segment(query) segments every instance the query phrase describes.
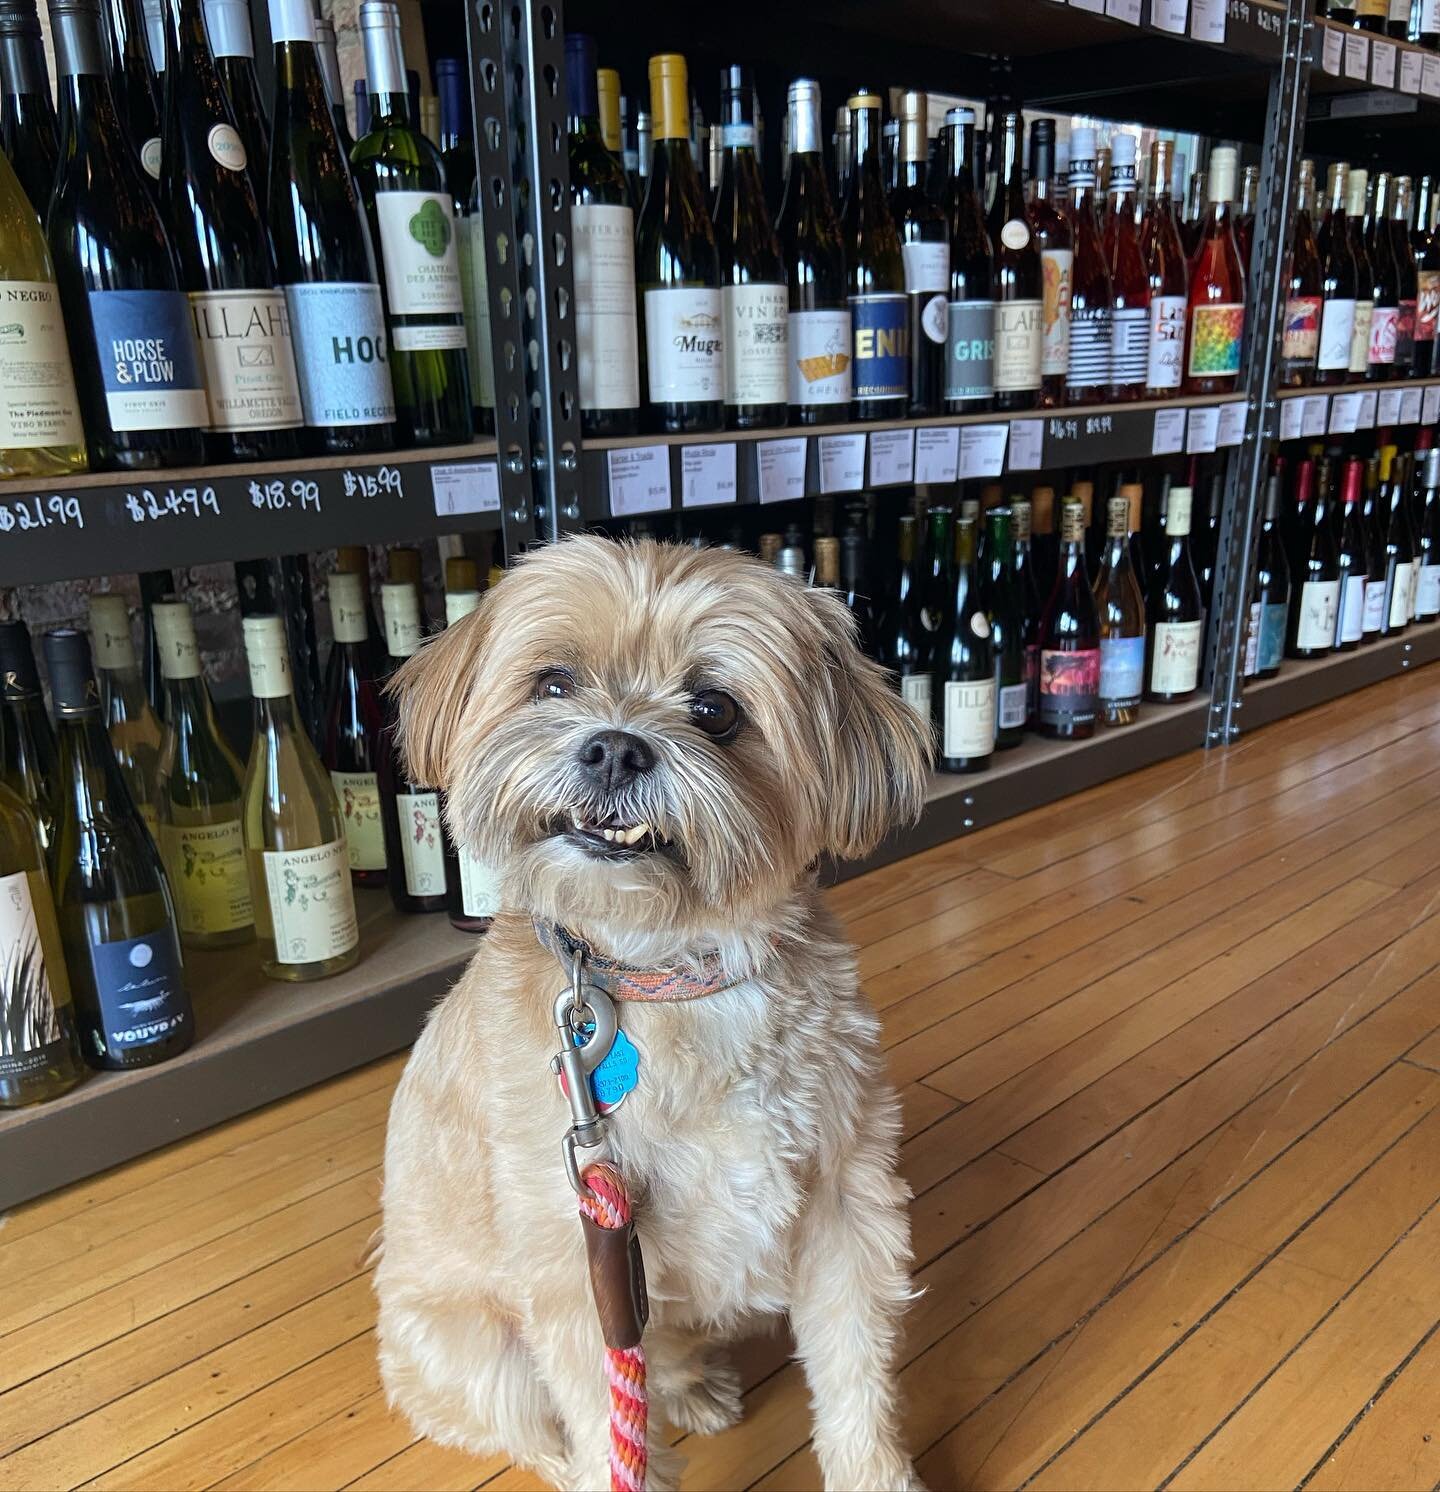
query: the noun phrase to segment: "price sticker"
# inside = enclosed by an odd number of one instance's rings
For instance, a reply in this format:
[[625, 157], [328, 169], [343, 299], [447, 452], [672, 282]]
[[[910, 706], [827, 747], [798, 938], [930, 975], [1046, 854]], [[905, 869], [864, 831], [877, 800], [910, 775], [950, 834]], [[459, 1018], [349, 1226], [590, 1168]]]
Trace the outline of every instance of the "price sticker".
[[804, 498], [807, 437], [794, 437], [758, 442], [758, 471], [759, 501], [763, 504]]
[[1387, 388], [1379, 391], [1378, 408], [1375, 422], [1380, 426], [1391, 426], [1400, 423], [1402, 391], [1396, 388]]
[[1400, 54], [1399, 65], [1399, 91], [1404, 94], [1417, 95], [1420, 90], [1422, 78], [1422, 54], [1415, 50], [1408, 48]]
[[915, 432], [911, 429], [874, 431], [869, 438], [870, 452], [870, 485], [875, 487], [910, 483], [915, 480]]
[[1405, 388], [1401, 392], [1399, 423], [1403, 425], [1411, 425], [1420, 423], [1422, 417], [1423, 391], [1418, 388]]
[[1209, 453], [1216, 451], [1220, 409], [1215, 406], [1192, 407], [1188, 412], [1186, 451], [1191, 454]]
[[1395, 86], [1397, 49], [1396, 44], [1375, 38], [1372, 42], [1370, 81], [1375, 87], [1393, 90]]
[[1002, 474], [1009, 426], [1003, 425], [976, 425], [961, 427], [958, 470], [960, 480], [995, 477]]
[[1038, 470], [1042, 467], [1044, 427], [1044, 420], [1016, 420], [1011, 422], [1010, 431], [1008, 464], [1011, 471]]
[[1303, 430], [1304, 400], [1299, 398], [1289, 398], [1281, 402], [1281, 412], [1280, 435], [1281, 440], [1290, 440], [1302, 438]]
[[1151, 24], [1155, 29], [1176, 35], [1185, 35], [1188, 10], [1188, 0], [1152, 0], [1150, 15]]
[[1155, 411], [1152, 435], [1152, 455], [1179, 454], [1184, 448], [1187, 419], [1185, 408], [1168, 408]]
[[1223, 45], [1226, 37], [1226, 0], [1192, 0], [1190, 8], [1190, 36], [1194, 41]]
[[695, 444], [681, 447], [681, 507], [707, 506], [734, 503], [737, 496], [737, 447], [733, 441], [721, 444]]
[[957, 479], [959, 439], [959, 428], [954, 426], [922, 428], [916, 432], [914, 460], [915, 482], [928, 484], [953, 482]]
[[1420, 91], [1427, 97], [1440, 98], [1440, 57], [1426, 54], [1422, 60], [1422, 65]]
[[1344, 70], [1347, 78], [1363, 81], [1368, 80], [1369, 62], [1369, 38], [1362, 33], [1352, 31], [1345, 36], [1345, 57]]
[[1369, 390], [1360, 393], [1360, 401], [1357, 407], [1356, 424], [1357, 429], [1373, 428], [1376, 423], [1377, 391]]
[[1329, 399], [1328, 395], [1306, 396], [1301, 402], [1303, 406], [1301, 429], [1302, 436], [1309, 438], [1323, 436], [1326, 431]]
[[1353, 433], [1357, 427], [1357, 419], [1361, 395], [1357, 392], [1336, 394], [1333, 398], [1331, 404], [1329, 432], [1333, 434], [1344, 434]]
[[671, 507], [669, 449], [661, 445], [611, 450], [607, 462], [610, 493], [610, 508], [612, 516], [621, 517], [666, 510]]
[[1433, 385], [1423, 389], [1423, 402], [1422, 423], [1429, 425], [1434, 424], [1440, 419], [1440, 385]]
[[1242, 445], [1244, 438], [1247, 410], [1247, 404], [1243, 399], [1220, 406], [1219, 426], [1217, 436], [1217, 446], [1223, 448]]
[[826, 494], [862, 490], [864, 482], [866, 439], [865, 434], [818, 436], [821, 492]]
[[441, 517], [500, 510], [500, 490], [497, 464], [491, 460], [438, 465], [431, 467], [432, 493], [435, 513]]
[[1337, 27], [1324, 27], [1323, 35], [1321, 62], [1322, 70], [1328, 75], [1340, 77], [1344, 38], [1342, 31]]
[[1105, 13], [1108, 17], [1133, 26], [1139, 26], [1141, 19], [1141, 0], [1106, 0]]

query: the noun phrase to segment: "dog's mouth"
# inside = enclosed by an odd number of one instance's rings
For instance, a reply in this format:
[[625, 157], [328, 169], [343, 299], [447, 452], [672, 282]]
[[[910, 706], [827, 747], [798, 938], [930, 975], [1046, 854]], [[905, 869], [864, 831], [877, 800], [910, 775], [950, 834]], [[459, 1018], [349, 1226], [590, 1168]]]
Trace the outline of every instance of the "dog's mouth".
[[560, 823], [553, 832], [576, 844], [593, 858], [609, 860], [632, 860], [644, 855], [668, 850], [673, 846], [648, 822], [626, 823], [612, 815], [600, 820], [572, 810], [569, 824]]

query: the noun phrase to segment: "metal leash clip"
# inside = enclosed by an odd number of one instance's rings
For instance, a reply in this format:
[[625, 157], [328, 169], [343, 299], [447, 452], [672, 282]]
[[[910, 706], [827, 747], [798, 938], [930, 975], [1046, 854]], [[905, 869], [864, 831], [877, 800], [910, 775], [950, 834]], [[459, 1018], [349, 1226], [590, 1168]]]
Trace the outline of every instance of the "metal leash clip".
[[[613, 1002], [600, 986], [584, 981], [585, 948], [577, 947], [572, 961], [570, 987], [557, 995], [552, 1009], [560, 1046], [549, 1066], [560, 1079], [571, 1109], [572, 1124], [562, 1139], [562, 1153], [568, 1179], [578, 1196], [586, 1194], [576, 1150], [599, 1151], [607, 1139], [607, 1120], [597, 1110], [589, 1077], [611, 1051], [619, 1027]], [[593, 1027], [584, 1045], [576, 1045], [576, 1038], [585, 1034], [585, 1026]], [[587, 1156], [587, 1164], [598, 1155]]]

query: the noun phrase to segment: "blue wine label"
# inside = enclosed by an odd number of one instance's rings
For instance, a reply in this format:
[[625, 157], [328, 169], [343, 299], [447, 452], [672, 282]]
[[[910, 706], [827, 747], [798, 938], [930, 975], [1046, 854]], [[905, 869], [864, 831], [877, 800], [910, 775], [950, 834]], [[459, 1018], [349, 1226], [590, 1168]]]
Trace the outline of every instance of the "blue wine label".
[[995, 341], [995, 308], [992, 300], [950, 301], [946, 350], [945, 399], [950, 400], [981, 399], [992, 397], [994, 390], [993, 365]]
[[115, 1060], [129, 1051], [149, 1046], [189, 1027], [193, 1020], [190, 1001], [183, 984], [179, 946], [173, 927], [168, 924], [155, 932], [126, 940], [91, 944], [90, 954], [107, 1056]]
[[378, 284], [353, 282], [285, 285], [306, 424], [312, 427], [385, 424], [395, 420], [395, 404], [388, 365], [383, 306]]
[[1283, 657], [1288, 607], [1287, 603], [1266, 603], [1262, 612], [1258, 656], [1258, 665], [1261, 670], [1270, 670], [1280, 667]]
[[188, 299], [181, 292], [160, 290], [91, 290], [88, 298], [109, 423], [115, 431], [169, 430], [204, 427], [208, 422], [208, 405]]
[[909, 356], [906, 296], [902, 293], [860, 295], [850, 297], [853, 346], [853, 399], [860, 400], [907, 398], [909, 383]]
[[1139, 702], [1143, 691], [1145, 640], [1143, 636], [1127, 638], [1102, 638], [1100, 645], [1100, 673], [1099, 694], [1103, 703], [1124, 706], [1133, 706]]

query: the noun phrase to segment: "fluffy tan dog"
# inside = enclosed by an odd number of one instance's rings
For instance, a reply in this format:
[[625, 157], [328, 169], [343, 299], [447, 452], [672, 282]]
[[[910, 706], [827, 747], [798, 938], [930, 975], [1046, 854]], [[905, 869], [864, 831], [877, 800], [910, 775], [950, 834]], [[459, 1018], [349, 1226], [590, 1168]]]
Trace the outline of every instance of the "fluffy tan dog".
[[[501, 871], [506, 909], [419, 1039], [393, 1101], [385, 1162], [383, 1255], [376, 1276], [381, 1367], [389, 1396], [425, 1435], [479, 1454], [505, 1453], [564, 1488], [608, 1488], [607, 1381], [575, 1202], [560, 1156], [570, 1111], [548, 1064], [558, 1044], [551, 1009], [567, 979], [536, 933], [558, 925], [605, 958], [726, 986], [686, 1001], [616, 1003], [621, 1029], [639, 1053], [637, 1084], [611, 1116], [610, 1150], [633, 1195], [652, 1303], [646, 1342], [652, 1400], [675, 1427], [708, 1434], [736, 1422], [741, 1408], [737, 1378], [720, 1357], [719, 1340], [760, 1315], [788, 1312], [813, 1399], [815, 1447], [828, 1489], [910, 1488], [918, 1485], [899, 1435], [894, 1362], [910, 1258], [906, 1189], [895, 1171], [898, 1111], [850, 949], [817, 893], [813, 866], [820, 855], [859, 856], [920, 810], [929, 745], [923, 726], [857, 649], [843, 604], [738, 553], [579, 538], [540, 551], [507, 576], [476, 612], [421, 649], [395, 679], [405, 749], [415, 778], [445, 788], [454, 837]], [[674, 1486], [678, 1462], [652, 1432], [650, 1487]]]

